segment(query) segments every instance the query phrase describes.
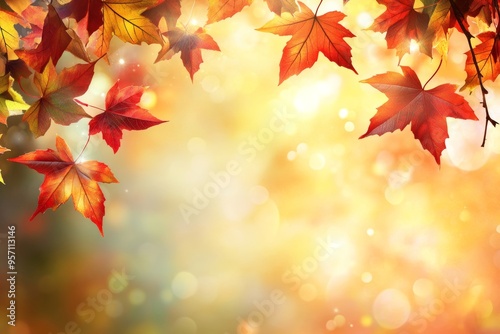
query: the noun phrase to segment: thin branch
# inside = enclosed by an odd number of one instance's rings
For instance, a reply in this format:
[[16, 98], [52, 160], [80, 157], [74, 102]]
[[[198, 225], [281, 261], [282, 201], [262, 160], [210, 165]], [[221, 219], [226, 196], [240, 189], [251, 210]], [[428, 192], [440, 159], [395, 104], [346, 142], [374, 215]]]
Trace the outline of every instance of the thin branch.
[[439, 63], [439, 64], [436, 70], [435, 71], [432, 75], [423, 86], [422, 89], [425, 89], [426, 85], [432, 80], [439, 70], [442, 64], [443, 60], [442, 56]]
[[472, 59], [475, 67], [483, 99], [482, 104], [486, 114], [485, 128], [484, 133], [483, 140], [481, 146], [484, 147], [486, 140], [488, 125], [490, 122], [495, 128], [498, 123], [490, 116], [487, 103], [486, 96], [488, 92], [484, 86], [481, 71], [478, 64], [477, 58], [472, 45], [471, 41], [474, 36], [468, 31], [463, 22], [465, 19], [464, 15], [453, 0], [450, 0], [450, 4], [464, 35], [467, 37], [467, 40], [471, 54]]

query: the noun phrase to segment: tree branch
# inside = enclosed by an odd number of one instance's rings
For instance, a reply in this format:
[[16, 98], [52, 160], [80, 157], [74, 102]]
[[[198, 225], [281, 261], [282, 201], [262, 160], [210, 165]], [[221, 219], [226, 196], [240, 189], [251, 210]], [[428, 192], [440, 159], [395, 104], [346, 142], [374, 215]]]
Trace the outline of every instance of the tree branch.
[[473, 62], [474, 63], [483, 99], [482, 104], [486, 114], [485, 127], [483, 139], [481, 146], [484, 147], [486, 140], [488, 125], [490, 122], [495, 128], [498, 123], [490, 116], [487, 103], [486, 96], [488, 93], [483, 83], [481, 71], [478, 64], [477, 58], [472, 45], [471, 41], [474, 37], [467, 29], [464, 24], [465, 17], [456, 4], [454, 0], [450, 0], [450, 4], [454, 14], [463, 32], [467, 39]]

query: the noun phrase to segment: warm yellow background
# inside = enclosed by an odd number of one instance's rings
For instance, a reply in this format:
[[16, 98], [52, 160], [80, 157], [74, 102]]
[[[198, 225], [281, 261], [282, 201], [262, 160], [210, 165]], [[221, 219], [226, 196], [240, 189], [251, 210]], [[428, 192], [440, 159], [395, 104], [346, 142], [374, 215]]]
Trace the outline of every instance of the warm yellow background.
[[[321, 54], [315, 66], [277, 86], [280, 54], [288, 38], [254, 31], [272, 18], [266, 5], [259, 0], [232, 18], [205, 28], [221, 47], [221, 52], [203, 51], [204, 63], [192, 83], [178, 56], [153, 65], [159, 46], [130, 46], [114, 40], [109, 66], [100, 60], [90, 90], [80, 100], [103, 107], [105, 93], [118, 77], [133, 84], [150, 86], [141, 103], [166, 123], [141, 132], [125, 132], [120, 151], [115, 156], [99, 135], [94, 136], [82, 157], [107, 163], [121, 183], [101, 185], [107, 199], [103, 239], [94, 225], [72, 209], [70, 203], [27, 222], [35, 207], [42, 176], [20, 165], [1, 163], [6, 185], [0, 187], [2, 234], [10, 224], [17, 226], [17, 327], [7, 329], [5, 316], [0, 323], [0, 333], [31, 334], [65, 333], [98, 334], [183, 334], [440, 333], [500, 333], [500, 205], [500, 132], [491, 128], [485, 149], [480, 148], [484, 116], [475, 91], [468, 98], [481, 122], [448, 120], [450, 137], [439, 168], [430, 154], [423, 151], [409, 130], [357, 140], [386, 96], [359, 80], [391, 70], [398, 71], [395, 52], [386, 50], [383, 35], [364, 30], [385, 9], [372, 0], [353, 0], [342, 10], [349, 16], [342, 22], [359, 37], [346, 40], [353, 48], [353, 63], [359, 75], [331, 63]], [[56, 133], [64, 137], [76, 156], [86, 141], [88, 125], [83, 121], [67, 128], [53, 125], [47, 135], [33, 142], [23, 124], [12, 125], [4, 136], [6, 145], [16, 151], [54, 147]], [[453, 34], [449, 59], [429, 87], [448, 82], [461, 85], [464, 79], [465, 37]], [[216, 188], [217, 195], [187, 221], [181, 213], [212, 181], [212, 175], [224, 173], [231, 161], [229, 184]], [[424, 83], [440, 62], [415, 53], [404, 57], [401, 64], [412, 66]], [[191, 1], [184, 2], [181, 23], [204, 25], [207, 4], [197, 1], [190, 18]], [[283, 132], [268, 130], [277, 112], [289, 115]], [[489, 101], [493, 115], [500, 120], [495, 86], [490, 83]], [[121, 289], [112, 288], [117, 271], [134, 277]], [[319, 12], [342, 9], [342, 1], [325, 0]], [[7, 302], [4, 278], [0, 284], [2, 310]], [[71, 66], [74, 59], [65, 54], [58, 67]], [[304, 1], [315, 10], [318, 1]]]

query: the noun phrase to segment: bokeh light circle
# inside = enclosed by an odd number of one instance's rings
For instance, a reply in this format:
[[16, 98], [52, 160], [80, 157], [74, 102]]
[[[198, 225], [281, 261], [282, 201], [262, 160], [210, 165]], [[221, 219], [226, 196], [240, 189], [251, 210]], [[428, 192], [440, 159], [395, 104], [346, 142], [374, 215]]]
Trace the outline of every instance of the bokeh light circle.
[[176, 297], [180, 299], [184, 299], [188, 298], [192, 296], [196, 293], [198, 286], [198, 281], [196, 277], [192, 274], [188, 272], [179, 272], [172, 281], [171, 288], [173, 293]]
[[373, 315], [378, 324], [385, 329], [396, 329], [405, 324], [409, 317], [411, 310], [410, 304], [406, 295], [399, 290], [395, 289], [386, 289], [377, 296], [373, 304]]

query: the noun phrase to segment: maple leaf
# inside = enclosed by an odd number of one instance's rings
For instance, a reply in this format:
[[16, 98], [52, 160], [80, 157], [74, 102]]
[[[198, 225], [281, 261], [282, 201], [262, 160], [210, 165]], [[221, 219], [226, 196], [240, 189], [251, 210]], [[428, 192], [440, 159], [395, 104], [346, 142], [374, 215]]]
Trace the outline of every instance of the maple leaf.
[[155, 62], [166, 59], [171, 59], [173, 55], [179, 52], [181, 53], [181, 58], [185, 67], [188, 71], [192, 81], [194, 74], [199, 70], [200, 65], [203, 61], [201, 53], [201, 49], [220, 51], [220, 50], [217, 44], [210, 35], [206, 34], [203, 28], [200, 28], [193, 33], [189, 33], [178, 28], [175, 28], [164, 33], [164, 35], [168, 37], [169, 43], [164, 45], [162, 49], [161, 49]]
[[106, 107], [104, 112], [94, 117], [89, 123], [89, 135], [93, 135], [102, 132], [103, 138], [112, 149], [116, 153], [120, 146], [120, 142], [122, 137], [122, 130], [143, 130], [155, 125], [165, 122], [151, 115], [147, 110], [142, 108], [137, 105], [139, 103], [144, 91], [144, 87], [138, 86], [132, 86], [122, 87], [118, 80], [110, 89], [107, 94], [105, 103]]
[[23, 117], [24, 121], [28, 122], [31, 131], [36, 137], [43, 136], [50, 126], [51, 120], [59, 124], [68, 125], [77, 121], [84, 117], [90, 117], [73, 99], [78, 96], [83, 95], [87, 90], [93, 77], [95, 62], [87, 64], [78, 64], [70, 68], [66, 68], [58, 75], [53, 64], [50, 60], [42, 73], [35, 73], [34, 79], [34, 83], [41, 96], [26, 112]]
[[[415, 0], [377, 0], [378, 3], [387, 6], [386, 11], [376, 18], [370, 29], [376, 32], [387, 33], [385, 38], [389, 49], [396, 49], [399, 58], [410, 51], [410, 40], [420, 41], [424, 36], [429, 20], [428, 14], [418, 12], [413, 8]], [[424, 52], [428, 52], [432, 47], [427, 46], [420, 48]]]
[[44, 8], [37, 6], [29, 6], [20, 14], [26, 22], [29, 22], [29, 33], [21, 38], [23, 42], [23, 49], [35, 49], [39, 44], [41, 39], [45, 20], [47, 16], [48, 12]]
[[74, 160], [71, 151], [62, 137], [56, 136], [56, 146], [57, 152], [51, 149], [45, 150], [37, 150], [8, 160], [14, 162], [21, 163], [38, 172], [45, 175], [44, 180], [40, 188], [40, 192], [37, 208], [29, 220], [31, 220], [40, 213], [43, 213], [50, 208], [55, 211], [58, 207], [72, 197], [75, 209], [96, 224], [102, 236], [103, 234], [102, 222], [105, 211], [104, 203], [105, 198], [97, 182], [110, 183], [117, 183], [118, 181], [114, 176], [108, 166], [100, 162], [94, 161], [89, 161], [78, 163]]
[[303, 3], [299, 2], [302, 11], [295, 14], [295, 16], [285, 13], [281, 17], [277, 16], [262, 27], [257, 30], [276, 34], [282, 36], [292, 35], [292, 38], [286, 43], [280, 63], [280, 72], [279, 85], [288, 78], [301, 72], [305, 69], [311, 67], [317, 60], [320, 51], [330, 60], [357, 73], [352, 65], [351, 56], [351, 48], [344, 40], [344, 38], [351, 37], [355, 37], [351, 32], [338, 23], [346, 16], [343, 13], [335, 11], [329, 12], [320, 16], [313, 12]]
[[492, 22], [492, 14], [495, 10], [494, 5], [492, 0], [473, 0], [472, 4], [470, 6], [468, 13], [468, 15], [473, 17], [477, 17], [479, 18], [489, 26]]
[[[487, 80], [495, 81], [500, 73], [500, 39], [499, 35], [491, 31], [480, 34], [477, 36], [482, 42], [473, 49], [475, 54], [478, 66], [480, 70], [483, 82]], [[465, 83], [461, 88], [462, 91], [467, 88], [472, 89], [479, 85], [478, 75], [474, 61], [470, 50], [466, 54], [467, 56], [465, 69], [467, 74]]]
[[387, 132], [392, 132], [398, 129], [402, 130], [410, 123], [413, 134], [421, 143], [424, 149], [428, 150], [439, 165], [441, 153], [445, 148], [445, 141], [448, 137], [446, 118], [450, 117], [462, 119], [477, 120], [473, 110], [462, 96], [455, 93], [457, 86], [450, 84], [443, 84], [426, 91], [415, 73], [410, 67], [402, 66], [403, 75], [396, 72], [389, 72], [375, 76], [361, 82], [368, 83], [386, 95], [389, 101], [377, 108], [378, 112], [371, 119], [370, 125], [367, 131], [361, 138], [376, 134], [381, 135]]
[[454, 25], [451, 22], [452, 13], [449, 1], [444, 0], [436, 3], [428, 4], [424, 0], [424, 12], [428, 14], [430, 18], [428, 24], [428, 26], [423, 36], [420, 40], [420, 50], [424, 53], [432, 57], [432, 49], [434, 41], [439, 41], [442, 46], [438, 51], [443, 51], [440, 56], [446, 57], [448, 33], [449, 29]]
[[19, 45], [20, 37], [14, 25], [23, 23], [23, 19], [18, 15], [12, 12], [6, 11], [0, 9], [0, 53], [7, 55], [7, 60], [18, 59], [14, 51], [18, 49]]
[[5, 4], [0, 5], [0, 7], [7, 9], [10, 9], [17, 13], [20, 13], [32, 4], [32, 0], [4, 0], [3, 3]]
[[[427, 29], [423, 38], [420, 39], [420, 44], [425, 43], [424, 48], [420, 47], [423, 52], [431, 56], [432, 41], [438, 41], [442, 43], [443, 40], [447, 40], [450, 29], [454, 27], [459, 31], [462, 31], [460, 25], [450, 2], [450, 0], [442, 0], [438, 1], [432, 0], [423, 0], [423, 12], [430, 17]], [[489, 24], [491, 24], [491, 14], [490, 9], [492, 6], [490, 0], [465, 0], [453, 2], [457, 10], [460, 14], [462, 23], [464, 27], [468, 27], [467, 16], [476, 17], [482, 14], [482, 19]], [[484, 14], [489, 13], [490, 15]]]
[[177, 23], [178, 18], [181, 16], [181, 7], [180, 0], [159, 0], [156, 4], [148, 9], [141, 14], [147, 18], [153, 23], [158, 26], [160, 21], [162, 17], [165, 18], [166, 23], [168, 28], [171, 29], [175, 28]]
[[40, 73], [51, 58], [55, 64], [59, 59], [72, 39], [66, 32], [66, 27], [52, 5], [49, 5], [47, 15], [45, 19], [43, 29], [41, 41], [36, 49], [28, 50], [19, 50], [15, 51], [17, 55], [27, 63], [33, 69]]
[[62, 18], [70, 17], [74, 18], [78, 22], [84, 21], [84, 25], [89, 35], [90, 35], [97, 30], [103, 25], [103, 16], [102, 12], [103, 2], [102, 0], [78, 0], [76, 1], [71, 1], [61, 6], [57, 7], [58, 12]]
[[7, 61], [5, 65], [5, 73], [10, 73], [10, 74], [14, 79], [14, 80], [19, 82], [22, 78], [28, 78], [31, 74], [31, 72], [29, 68], [24, 61], [18, 58], [19, 59], [11, 60]]
[[108, 0], [102, 2], [103, 25], [92, 35], [92, 44], [95, 44], [95, 54], [100, 57], [107, 53], [112, 36], [115, 35], [123, 41], [133, 44], [140, 44], [144, 42], [148, 44], [164, 44], [159, 32], [158, 27], [152, 23], [149, 19], [141, 14], [148, 8], [155, 4], [157, 0], [145, 0], [141, 1], [133, 0]]
[[266, 0], [267, 6], [268, 4], [269, 9], [277, 15], [281, 16], [284, 12], [292, 14], [299, 10], [298, 6], [295, 0]]
[[25, 103], [21, 95], [17, 92], [12, 87], [14, 80], [9, 74], [4, 74], [6, 75], [0, 76], [0, 123], [7, 124], [7, 118], [10, 114], [10, 111], [17, 110], [27, 110], [30, 106]]
[[[0, 154], [2, 154], [6, 152], [10, 151], [10, 149], [0, 146]], [[5, 184], [1, 173], [1, 169], [0, 171], [0, 182], [4, 184]], [[0, 134], [0, 139], [2, 136], [2, 134]]]
[[83, 41], [74, 29], [68, 29], [67, 31], [68, 35], [70, 35], [72, 39], [67, 48], [67, 51], [71, 53], [75, 56], [87, 62], [91, 62], [91, 60]]
[[208, 17], [207, 24], [217, 22], [225, 19], [231, 17], [242, 10], [245, 7], [252, 4], [253, 0], [209, 0], [208, 13]]

